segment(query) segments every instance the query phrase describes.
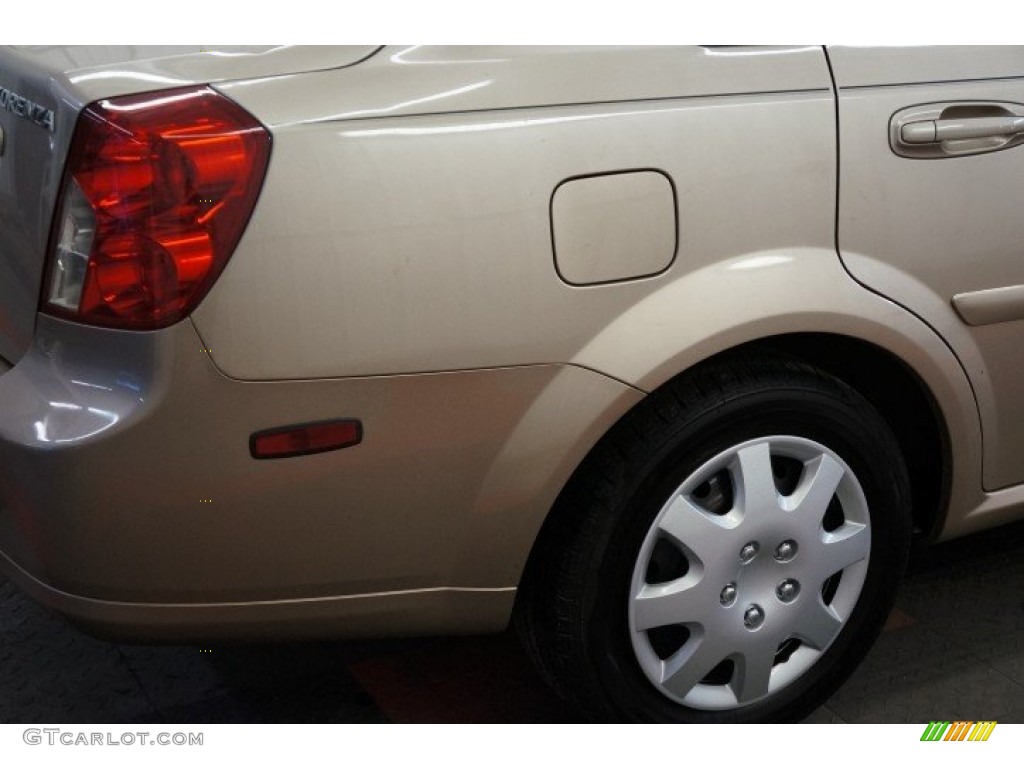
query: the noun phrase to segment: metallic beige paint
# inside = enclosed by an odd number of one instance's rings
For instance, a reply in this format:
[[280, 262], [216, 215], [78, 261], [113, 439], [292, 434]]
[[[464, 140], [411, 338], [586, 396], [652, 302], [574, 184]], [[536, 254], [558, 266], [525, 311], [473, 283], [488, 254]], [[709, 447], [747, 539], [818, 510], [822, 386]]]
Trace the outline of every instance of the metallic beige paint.
[[[832, 260], [835, 181], [834, 107], [827, 91], [759, 96], [732, 96], [542, 109], [530, 116], [520, 110], [278, 127], [268, 176], [252, 220], [229, 265], [193, 317], [218, 366], [229, 376], [249, 380], [390, 374], [569, 361], [620, 316], [657, 291], [712, 264], [768, 251], [813, 247]], [[551, 236], [550, 200], [564, 180], [583, 175], [655, 167], [673, 181], [678, 208], [679, 248], [671, 268], [655, 277], [603, 286], [570, 287], [557, 276]], [[701, 308], [676, 307], [678, 322], [694, 323], [688, 312], [729, 312], [727, 303]], [[663, 239], [655, 230], [636, 249], [657, 250]], [[331, 307], [331, 322], [325, 322], [318, 308]], [[755, 141], [744, 127], [759, 125]]]
[[[490, 594], [507, 609], [510, 596], [545, 513], [584, 453], [643, 393], [577, 366], [535, 366], [429, 375], [242, 384], [219, 374], [189, 321], [153, 334], [138, 334], [120, 352], [126, 367], [115, 376], [130, 389], [90, 371], [90, 350], [121, 334], [42, 317], [33, 348], [0, 382], [0, 398], [26, 428], [0, 430], [1, 497], [0, 551], [51, 589], [51, 598], [79, 604], [74, 615], [86, 620], [90, 610], [129, 611], [109, 603], [204, 604], [289, 602], [349, 595], [423, 592], [432, 606], [442, 591], [491, 590], [471, 598], [476, 606]], [[362, 444], [342, 451], [275, 461], [252, 461], [246, 437], [265, 426], [315, 421], [327, 415], [360, 417], [366, 433]], [[280, 608], [290, 615], [366, 609], [364, 602], [323, 600]], [[471, 613], [459, 620], [463, 629], [490, 629]], [[50, 478], [49, 482], [20, 483], [25, 477]]]
[[1024, 286], [1017, 285], [958, 294], [953, 296], [952, 303], [960, 317], [969, 325], [983, 325], [1015, 321], [1024, 319]]
[[28, 65], [51, 76], [56, 89], [80, 105], [97, 99], [168, 88], [249, 78], [275, 77], [299, 73], [348, 67], [372, 56], [381, 46], [217, 46], [22, 46], [14, 47], [10, 50]]
[[911, 46], [869, 47], [828, 46], [829, 55], [839, 87], [888, 86], [896, 84], [933, 83], [1009, 78], [1018, 77], [1022, 74], [1022, 46], [981, 45], [977, 46]]
[[[0, 378], [0, 464], [11, 469], [0, 478], [0, 567], [42, 601], [93, 627], [158, 639], [482, 631], [504, 627], [529, 550], [558, 493], [601, 436], [649, 391], [718, 352], [777, 334], [813, 332], [852, 336], [889, 351], [917, 373], [934, 398], [954, 449], [948, 509], [940, 535], [948, 538], [1022, 516], [1024, 486], [983, 491], [982, 445], [998, 451], [1024, 438], [1002, 418], [1007, 370], [992, 369], [992, 354], [1014, 360], [1015, 337], [999, 325], [990, 339], [963, 325], [950, 305], [952, 294], [1018, 283], [1003, 262], [928, 275], [925, 244], [899, 240], [914, 226], [931, 247], [947, 246], [920, 224], [948, 202], [949, 188], [890, 178], [899, 163], [933, 163], [887, 155], [889, 115], [911, 103], [897, 90], [854, 89], [841, 103], [841, 176], [837, 179], [835, 105], [826, 59], [820, 47], [622, 49], [405, 47], [385, 49], [356, 67], [222, 82], [217, 86], [274, 129], [274, 150], [267, 181], [247, 232], [219, 281], [190, 321], [151, 334], [126, 334], [40, 318], [30, 350]], [[623, 282], [572, 286], [559, 279], [551, 228], [551, 198], [568, 179], [634, 170], [657, 171], [674, 186], [679, 246], [669, 268], [651, 277], [629, 272], [628, 255], [604, 254]], [[271, 462], [252, 461], [245, 438], [258, 429], [332, 417], [359, 417], [366, 428], [364, 443], [343, 451]], [[79, 100], [170, 72], [163, 64], [99, 63], [70, 87]], [[927, 86], [914, 93], [924, 100], [1007, 98], [1001, 85], [981, 82]], [[879, 71], [840, 50], [832, 61], [851, 85], [872, 84]], [[949, 73], [946, 63], [892, 51], [918, 81]], [[977, 77], [1003, 76], [1018, 54], [1002, 50], [981, 57]], [[981, 232], [977, 254], [1003, 253], [998, 234]], [[654, 254], [664, 243], [660, 225], [637, 250]], [[842, 262], [834, 248], [838, 181]], [[173, 65], [205, 72], [194, 52]], [[922, 215], [905, 222], [881, 201]], [[955, 162], [995, 163], [1013, 151]], [[108, 480], [122, 466], [123, 483]]]
[[591, 285], [629, 280], [658, 274], [670, 266], [677, 252], [678, 240], [678, 216], [674, 190], [668, 177], [655, 171], [634, 170], [571, 179], [558, 186], [551, 200], [551, 225], [554, 257], [559, 276], [570, 285]]
[[888, 128], [894, 114], [914, 105], [964, 105], [1003, 102], [1024, 103], [1024, 48], [952, 49], [830, 49], [839, 91], [841, 195], [837, 230], [842, 260], [856, 279], [914, 311], [946, 339], [967, 371], [976, 395], [983, 422], [985, 447], [984, 486], [992, 490], [1024, 482], [1024, 398], [1024, 370], [1017, 355], [1024, 337], [1024, 322], [966, 325], [952, 306], [955, 295], [1004, 289], [1024, 284], [1024, 261], [1020, 256], [1024, 225], [1020, 212], [1024, 173], [1024, 150], [1014, 148], [989, 154], [918, 159], [897, 156], [889, 146]]
[[355, 69], [225, 83], [222, 90], [273, 127], [314, 122], [330, 122], [502, 109], [530, 110], [548, 106], [645, 101], [710, 95], [728, 95], [829, 89], [832, 85], [819, 46], [485, 46], [388, 46]]

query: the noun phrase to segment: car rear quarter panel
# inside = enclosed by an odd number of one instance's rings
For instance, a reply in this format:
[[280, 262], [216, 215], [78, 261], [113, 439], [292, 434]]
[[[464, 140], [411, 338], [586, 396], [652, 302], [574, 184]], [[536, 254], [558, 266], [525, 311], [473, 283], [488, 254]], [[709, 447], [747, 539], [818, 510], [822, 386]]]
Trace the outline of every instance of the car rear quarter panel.
[[[644, 298], [710, 264], [754, 253], [791, 248], [832, 249], [835, 182], [834, 108], [821, 49], [720, 53], [679, 48], [563, 55], [517, 52], [500, 65], [462, 67], [460, 94], [450, 64], [410, 66], [380, 55], [361, 68], [230, 87], [225, 91], [274, 128], [274, 151], [264, 190], [247, 232], [220, 280], [193, 317], [217, 364], [230, 377], [252, 380], [389, 374], [570, 361], [610, 323]], [[551, 199], [565, 179], [633, 169], [658, 170], [673, 182], [678, 210], [678, 256], [670, 269], [655, 277], [604, 286], [568, 286], [557, 275], [552, 249]], [[282, 122], [281, 103], [309, 103], [310, 116]], [[323, 101], [341, 100], [349, 87], [357, 93], [336, 115], [324, 115]], [[366, 88], [368, 83], [392, 82], [392, 107], [381, 107], [381, 93]], [[677, 307], [679, 321], [693, 323], [688, 315], [714, 308]], [[446, 88], [433, 103], [408, 96]], [[441, 115], [409, 111], [446, 108]], [[573, 97], [589, 103], [563, 105]]]
[[[861, 287], [844, 270], [835, 250], [836, 160], [835, 104], [823, 52], [817, 48], [744, 49], [597, 49], [573, 56], [560, 49], [416, 49], [387, 49], [359, 68], [224, 85], [224, 90], [272, 127], [276, 144], [266, 187], [239, 250], [193, 319], [216, 365], [229, 377], [246, 380], [364, 376], [565, 363], [591, 369], [647, 392], [717, 351], [784, 332], [832, 332], [868, 340], [909, 363], [932, 391], [958, 453], [950, 509], [943, 536], [954, 535], [1015, 514], [999, 505], [971, 518], [986, 501], [979, 484], [981, 457], [977, 404], [961, 364], [939, 337], [909, 312]], [[559, 279], [552, 250], [551, 197], [564, 179], [635, 169], [658, 170], [672, 181], [677, 205], [678, 249], [670, 268], [656, 276], [599, 286], [571, 286]]]

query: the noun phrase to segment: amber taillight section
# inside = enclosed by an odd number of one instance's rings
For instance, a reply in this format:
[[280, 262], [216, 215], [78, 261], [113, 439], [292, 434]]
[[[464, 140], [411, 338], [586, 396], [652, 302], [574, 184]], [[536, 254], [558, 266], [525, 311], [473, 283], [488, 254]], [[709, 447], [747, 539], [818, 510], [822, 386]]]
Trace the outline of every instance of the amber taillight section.
[[153, 329], [167, 326], [187, 315], [200, 302], [229, 259], [252, 212], [265, 175], [271, 147], [270, 132], [238, 105], [207, 86], [200, 86], [101, 100], [86, 106], [79, 117], [69, 153], [52, 239], [52, 250], [43, 299], [43, 311], [90, 324], [133, 329]]

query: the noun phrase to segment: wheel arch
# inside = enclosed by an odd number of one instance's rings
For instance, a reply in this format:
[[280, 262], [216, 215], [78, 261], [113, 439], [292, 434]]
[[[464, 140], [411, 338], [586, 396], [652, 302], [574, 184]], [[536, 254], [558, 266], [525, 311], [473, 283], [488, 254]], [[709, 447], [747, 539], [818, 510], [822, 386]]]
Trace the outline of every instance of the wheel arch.
[[[692, 270], [666, 280], [616, 316], [590, 337], [566, 363], [627, 384], [635, 396], [631, 401], [621, 399], [591, 414], [592, 429], [562, 454], [563, 463], [549, 472], [522, 507], [530, 519], [520, 520], [515, 553], [505, 565], [514, 585], [532, 569], [538, 547], [561, 506], [563, 496], [610, 434], [640, 408], [645, 396], [723, 356], [767, 351], [804, 361], [848, 383], [874, 404], [898, 436], [901, 450], [908, 454], [918, 503], [913, 518], [921, 540], [953, 537], [970, 529], [968, 514], [986, 500], [982, 485], [982, 431], [977, 396], [959, 358], [940, 333], [907, 309], [857, 284], [843, 269], [834, 251], [810, 247], [748, 254]], [[537, 405], [535, 419], [549, 427], [560, 422], [561, 397]], [[511, 470], [504, 461], [493, 473], [503, 476]]]
[[[896, 437], [910, 473], [913, 504], [912, 516], [916, 537], [921, 541], [930, 541], [942, 534], [950, 508], [962, 514], [971, 508], [980, 491], [981, 436], [976, 404], [966, 377], [949, 348], [927, 327], [911, 316], [911, 328], [926, 344], [907, 346], [904, 334], [894, 331], [901, 343], [886, 343], [836, 331], [802, 330], [754, 337], [708, 354], [646, 390], [649, 396], [683, 376], [692, 375], [724, 358], [771, 355], [799, 360], [841, 380], [859, 392], [878, 410]], [[524, 580], [530, 572], [541, 542], [545, 538], [571, 488], [587, 470], [603, 441], [614, 439], [614, 432], [640, 412], [643, 400], [621, 414], [590, 447], [561, 488], [552, 507], [542, 521], [521, 574]], [[954, 461], [953, 445], [966, 446], [962, 460]], [[911, 353], [905, 356], [894, 351], [893, 346]], [[910, 315], [900, 310], [901, 322]]]
[[[951, 342], [910, 310], [860, 285], [845, 271], [833, 249], [793, 248], [749, 253], [681, 273], [617, 316], [587, 342], [570, 362], [598, 371], [650, 393], [720, 356], [765, 349], [801, 359], [847, 382], [877, 407], [899, 438], [903, 452], [923, 451], [928, 460], [910, 457], [917, 493], [925, 501], [915, 513], [915, 523], [925, 538], [958, 536], [965, 516], [986, 499], [982, 486], [982, 425], [979, 404], [991, 400], [988, 380], [971, 380]], [[919, 428], [927, 437], [914, 437]]]

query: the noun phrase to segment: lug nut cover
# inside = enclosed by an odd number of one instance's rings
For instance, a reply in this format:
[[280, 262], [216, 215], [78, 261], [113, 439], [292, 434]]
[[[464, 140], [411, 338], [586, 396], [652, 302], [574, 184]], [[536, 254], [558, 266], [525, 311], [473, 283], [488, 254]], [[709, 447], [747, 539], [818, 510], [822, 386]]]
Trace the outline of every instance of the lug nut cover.
[[757, 555], [759, 550], [759, 546], [757, 542], [749, 542], [742, 547], [740, 553], [740, 561], [745, 564], [751, 562]]
[[744, 613], [744, 624], [748, 629], [752, 630], [756, 629], [762, 625], [765, 617], [763, 609], [758, 604], [753, 604], [746, 609]]
[[786, 562], [793, 559], [796, 555], [798, 547], [796, 542], [792, 540], [785, 540], [779, 544], [774, 553], [774, 560], [781, 562]]
[[736, 583], [730, 582], [724, 586], [720, 594], [720, 601], [723, 606], [729, 606], [734, 603], [737, 595]]
[[776, 589], [776, 595], [783, 603], [789, 603], [796, 599], [800, 590], [800, 585], [798, 581], [794, 579], [786, 579], [779, 584]]

